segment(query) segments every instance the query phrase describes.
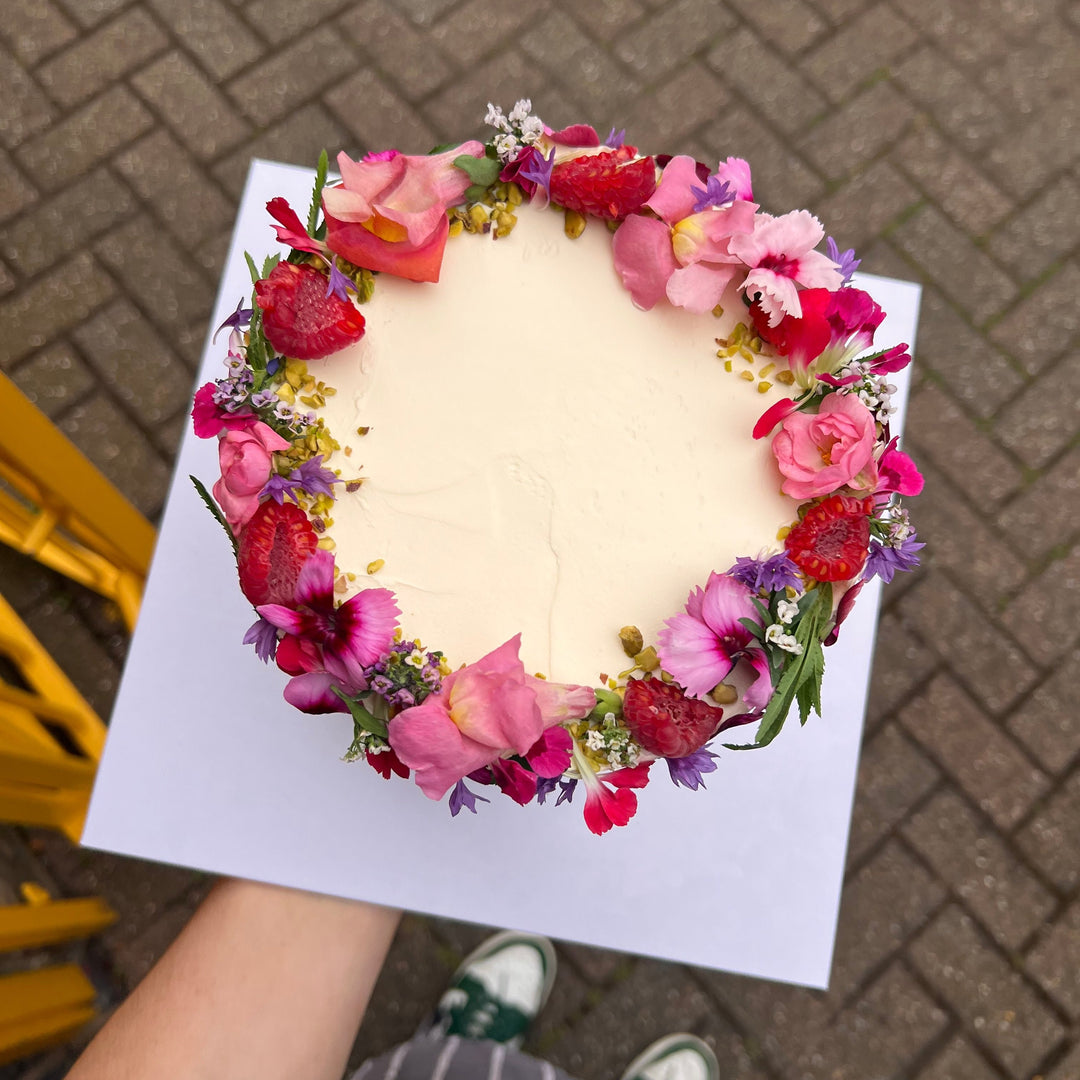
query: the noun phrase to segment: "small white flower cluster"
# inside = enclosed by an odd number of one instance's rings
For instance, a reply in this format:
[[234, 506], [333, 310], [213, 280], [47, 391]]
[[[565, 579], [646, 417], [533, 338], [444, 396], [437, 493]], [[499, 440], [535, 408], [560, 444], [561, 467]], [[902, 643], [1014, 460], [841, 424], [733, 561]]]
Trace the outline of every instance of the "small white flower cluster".
[[840, 393], [854, 393], [872, 413], [876, 421], [883, 424], [888, 422], [889, 417], [897, 411], [891, 400], [891, 395], [896, 392], [896, 386], [888, 382], [884, 376], [876, 376], [871, 373], [870, 364], [858, 361], [853, 361], [839, 372], [839, 377], [844, 378], [859, 376], [859, 381], [841, 389]]
[[640, 759], [640, 749], [626, 728], [620, 726], [614, 713], [610, 712], [605, 715], [602, 727], [590, 729], [584, 741], [589, 750], [603, 755], [613, 767], [620, 768], [636, 766]]
[[779, 648], [795, 655], [801, 655], [804, 651], [802, 646], [793, 635], [785, 633], [784, 627], [790, 624], [798, 613], [798, 605], [792, 601], [780, 600], [777, 605], [777, 616], [780, 622], [769, 625], [765, 631], [765, 640]]
[[904, 541], [911, 537], [914, 531], [910, 523], [908, 511], [897, 503], [882, 511], [880, 515], [882, 521], [888, 524], [889, 528], [888, 543], [893, 547], [900, 547]]
[[367, 754], [377, 755], [389, 751], [391, 748], [387, 740], [378, 735], [362, 730], [357, 726], [354, 731], [354, 737], [353, 742], [343, 760], [347, 762], [353, 762]]
[[415, 648], [404, 660], [406, 664], [419, 670], [424, 667], [428, 659], [426, 653], [419, 648]]
[[501, 162], [507, 162], [516, 157], [522, 147], [535, 144], [544, 133], [544, 126], [541, 120], [531, 114], [532, 104], [530, 99], [521, 99], [514, 106], [508, 115], [504, 115], [501, 108], [489, 102], [485, 122], [500, 132], [492, 142]]

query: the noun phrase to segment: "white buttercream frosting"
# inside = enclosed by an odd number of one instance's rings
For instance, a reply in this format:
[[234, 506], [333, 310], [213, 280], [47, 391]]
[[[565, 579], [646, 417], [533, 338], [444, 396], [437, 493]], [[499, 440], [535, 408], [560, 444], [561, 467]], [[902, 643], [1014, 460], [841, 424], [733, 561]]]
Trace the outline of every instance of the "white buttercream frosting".
[[[636, 309], [613, 268], [610, 231], [594, 220], [576, 241], [564, 236], [562, 212], [523, 207], [508, 238], [465, 234], [448, 243], [439, 284], [419, 284], [379, 274], [373, 299], [362, 307], [368, 330], [359, 344], [308, 368], [337, 391], [321, 414], [344, 449], [328, 462], [344, 476], [366, 477], [359, 492], [339, 495], [332, 529], [338, 566], [357, 573], [359, 586], [385, 586], [396, 592], [404, 633], [444, 652], [452, 666], [472, 662], [520, 631], [525, 668], [564, 682], [593, 684], [630, 666], [618, 638], [619, 627], [633, 623], [652, 644], [665, 619], [681, 610], [691, 589], [741, 556], [779, 549], [776, 530], [794, 519], [796, 503], [779, 493], [780, 479], [767, 441], [750, 438], [756, 418], [786, 390], [782, 385], [763, 393], [737, 373], [751, 366], [736, 355], [731, 374], [717, 356], [716, 338], [727, 334], [746, 308], [735, 293], [726, 296], [724, 317], [694, 315], [662, 303], [648, 313]], [[364, 568], [381, 558], [384, 567], [369, 577]]]

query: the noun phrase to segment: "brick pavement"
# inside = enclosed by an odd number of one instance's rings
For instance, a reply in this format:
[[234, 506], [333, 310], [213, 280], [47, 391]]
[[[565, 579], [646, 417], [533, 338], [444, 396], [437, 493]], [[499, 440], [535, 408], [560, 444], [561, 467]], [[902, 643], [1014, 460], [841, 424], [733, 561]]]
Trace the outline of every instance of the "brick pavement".
[[[1080, 3], [1070, 0], [521, 0], [7, 0], [0, 26], [0, 363], [147, 515], [159, 512], [246, 162], [255, 154], [310, 163], [323, 145], [358, 151], [394, 142], [415, 147], [478, 130], [484, 103], [531, 95], [545, 119], [627, 126], [643, 147], [750, 158], [765, 207], [815, 206], [844, 244], [858, 245], [867, 269], [916, 278], [926, 285], [909, 438], [932, 481], [916, 512], [931, 543], [925, 569], [888, 595], [879, 642], [832, 990], [822, 994], [576, 947], [562, 949], [563, 975], [532, 1046], [587, 1080], [607, 1075], [656, 1033], [687, 1026], [714, 1041], [728, 1076], [769, 1080], [888, 1077], [934, 1080], [1080, 1076], [1080, 719], [1072, 692], [1080, 675], [1078, 328], [1080, 209]], [[110, 1007], [165, 947], [209, 885], [195, 874], [76, 852], [52, 836], [0, 831], [0, 890], [29, 875], [65, 894], [101, 891], [121, 910], [121, 923], [83, 953]], [[121, 629], [93, 599], [0, 550], [2, 587], [100, 710], [108, 712], [124, 651]], [[357, 1047], [358, 1058], [409, 1034], [447, 972], [482, 930], [413, 918], [404, 924]], [[68, 1057], [60, 1051], [20, 1067], [26, 1078], [59, 1076]]]

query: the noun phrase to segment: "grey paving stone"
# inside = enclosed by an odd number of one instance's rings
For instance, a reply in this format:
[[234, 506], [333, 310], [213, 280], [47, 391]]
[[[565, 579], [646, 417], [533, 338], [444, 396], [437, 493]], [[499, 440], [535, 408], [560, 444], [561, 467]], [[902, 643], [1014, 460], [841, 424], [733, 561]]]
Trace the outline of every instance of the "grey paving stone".
[[132, 8], [114, 20], [102, 26], [47, 61], [37, 69], [37, 77], [55, 101], [66, 108], [85, 100], [144, 63], [168, 44], [166, 37], [154, 19], [140, 8]]
[[971, 919], [954, 906], [943, 912], [913, 946], [911, 953], [915, 963], [923, 975], [962, 1017], [970, 1035], [989, 1049], [1014, 1078], [1029, 1077], [1037, 1063], [1060, 1042], [1065, 1032], [1057, 1018], [1039, 1000], [1023, 979], [976, 929]]
[[904, 213], [920, 201], [920, 193], [887, 161], [876, 161], [812, 208], [825, 227], [826, 234], [835, 237], [842, 251], [854, 246], [858, 255], [866, 244]]
[[68, 410], [58, 426], [145, 516], [154, 517], [160, 508], [169, 481], [169, 470], [145, 437], [104, 394], [99, 392]]
[[483, 57], [488, 56], [505, 43], [516, 42], [520, 31], [533, 15], [533, 9], [504, 0], [466, 0], [432, 27], [429, 37], [439, 48], [463, 67], [471, 66]]
[[454, 6], [456, 0], [393, 0], [394, 6], [415, 23], [421, 26], [429, 26], [450, 8]]
[[754, 107], [787, 134], [797, 135], [826, 108], [825, 97], [787, 60], [779, 56], [762, 41], [760, 37], [746, 26], [731, 33], [724, 33], [706, 55], [706, 61], [731, 90], [752, 85], [758, 88], [754, 96]]
[[1080, 714], [1075, 707], [1075, 687], [1080, 679], [1080, 650], [1075, 649], [1053, 667], [1050, 679], [1031, 693], [1008, 719], [1007, 727], [1029, 750], [1045, 769], [1055, 774], [1063, 772], [1075, 759], [1080, 749]]
[[944, 789], [911, 816], [903, 831], [905, 836], [954, 892], [983, 923], [997, 941], [1008, 948], [1016, 949], [1055, 908], [1055, 899], [1024, 866], [1010, 853], [994, 830], [986, 827], [963, 799], [951, 790]]
[[1080, 1016], [1080, 902], [1074, 902], [1047, 930], [1026, 958], [1025, 968], [1074, 1021]]
[[941, 763], [968, 796], [1004, 830], [1008, 830], [1022, 818], [1037, 797], [1047, 789], [1048, 779], [994, 723], [990, 721], [946, 674], [938, 674], [923, 695], [900, 712], [902, 725], [920, 741], [928, 753]]
[[[1002, 187], [1021, 198], [1031, 197], [1050, 178], [1074, 161], [1080, 128], [1080, 101], [1074, 96], [1067, 96], [1045, 105], [1020, 126], [1007, 132], [990, 146], [983, 165]], [[1023, 161], [1025, 167], [1017, 168], [1016, 163]]]
[[29, 399], [48, 416], [55, 417], [74, 401], [91, 391], [96, 385], [95, 377], [85, 363], [66, 342], [58, 341], [34, 354], [12, 372], [12, 379]]
[[883, 0], [868, 8], [820, 44], [804, 58], [800, 66], [813, 78], [832, 102], [840, 103], [859, 85], [878, 72], [887, 72], [896, 58], [910, 48], [917, 39], [917, 34], [908, 21], [897, 14], [890, 4]]
[[1050, 17], [1040, 24], [1026, 41], [1014, 41], [998, 63], [988, 66], [982, 74], [983, 86], [1024, 115], [1029, 114], [1045, 103], [1076, 92], [1076, 71], [1080, 69], [1080, 43], [1075, 34], [1057, 19]]
[[3, 296], [13, 291], [16, 285], [14, 274], [5, 264], [0, 263], [0, 296]]
[[1019, 550], [1031, 557], [1042, 557], [1052, 549], [1066, 543], [1080, 526], [1080, 446], [1067, 453], [1035, 480], [1002, 511], [999, 517], [1000, 524]]
[[1080, 310], [1070, 301], [1075, 289], [1080, 288], [1080, 271], [1075, 262], [1068, 262], [1011, 309], [1001, 321], [994, 326], [990, 333], [991, 338], [1020, 361], [1028, 372], [1037, 373], [1060, 356], [1080, 329]]
[[880, 619], [875, 647], [868, 712], [872, 722], [876, 722], [891, 712], [913, 694], [921, 690], [936, 664], [935, 656], [911, 634], [909, 629], [893, 612], [887, 612]]
[[238, 106], [259, 125], [263, 127], [280, 119], [321, 91], [330, 87], [357, 67], [357, 59], [350, 45], [329, 26], [317, 29], [290, 44], [258, 65], [229, 82], [229, 93]]
[[621, 31], [628, 27], [644, 14], [645, 8], [634, 0], [579, 0], [574, 5], [574, 14], [595, 37], [602, 41], [610, 41]]
[[731, 5], [749, 22], [754, 26], [771, 45], [787, 53], [795, 53], [805, 50], [824, 35], [828, 28], [826, 23], [805, 0], [779, 0], [766, 4], [757, 3], [752, 0], [731, 0]]
[[101, 168], [90, 173], [54, 197], [39, 202], [34, 208], [0, 231], [0, 250], [13, 266], [28, 277], [40, 272], [76, 250], [123, 218], [134, 212], [135, 203], [130, 191], [106, 170]]
[[565, 961], [562, 948], [557, 945], [558, 962], [556, 973], [556, 982], [547, 1003], [530, 1029], [523, 1047], [525, 1052], [540, 1058], [545, 1056], [547, 1048], [565, 1036], [568, 1030], [589, 1007], [594, 990], [578, 975], [573, 967]]
[[81, 252], [57, 269], [0, 303], [0, 323], [7, 328], [0, 347], [0, 367], [7, 367], [79, 322], [114, 293], [114, 283], [88, 253]]
[[989, 436], [981, 431], [957, 404], [936, 385], [929, 384], [913, 395], [906, 433], [908, 448], [919, 461], [919, 454], [925, 453], [973, 503], [995, 507], [1017, 490], [1022, 480], [1022, 471], [994, 442]]
[[125, 87], [118, 84], [20, 148], [16, 156], [22, 166], [44, 190], [53, 191], [87, 172], [122, 146], [146, 131], [154, 123], [151, 115]]
[[1046, 372], [1002, 412], [996, 427], [1000, 439], [1032, 468], [1043, 468], [1075, 437], [1080, 428], [1080, 355], [1070, 354]]
[[184, 407], [172, 417], [156, 427], [153, 433], [155, 446], [160, 450], [167, 463], [171, 466], [173, 464], [182, 439], [188, 428], [190, 421], [190, 412], [186, 402]]
[[233, 147], [247, 135], [249, 128], [217, 88], [184, 54], [174, 50], [139, 72], [131, 81], [142, 96], [159, 111], [165, 121], [184, 144], [201, 159], [212, 158]]
[[1045, 1080], [1071, 1080], [1080, 1074], [1080, 1044], [1076, 1044], [1071, 1051], [1062, 1059], [1057, 1061], [1050, 1073], [1046, 1076]]
[[992, 623], [942, 574], [932, 572], [904, 596], [900, 605], [901, 615], [909, 620], [927, 642], [966, 684], [970, 692], [990, 711], [1000, 713], [1021, 698], [1037, 679], [1036, 671], [1021, 653], [1013, 640]]
[[308, 0], [303, 5], [287, 0], [253, 0], [245, 5], [244, 13], [249, 22], [266, 38], [274, 44], [283, 44], [331, 17], [349, 6], [349, 0]]
[[809, 160], [830, 180], [838, 180], [856, 171], [866, 162], [894, 144], [900, 139], [914, 115], [914, 109], [887, 81], [880, 81], [858, 94], [841, 108], [832, 112], [803, 135], [799, 145]]
[[48, 54], [75, 38], [78, 32], [76, 28], [50, 0], [19, 0], [17, 4], [9, 5], [4, 18], [0, 23], [0, 35], [21, 62], [32, 65]]
[[1043, 664], [1054, 661], [1065, 654], [1080, 635], [1080, 629], [1075, 620], [1076, 605], [1080, 602], [1080, 547], [1075, 547], [1062, 558], [1050, 562], [1044, 571], [1029, 584], [1006, 612], [1006, 616], [1020, 638]]
[[756, 1039], [744, 1036], [730, 1024], [726, 1018], [714, 1008], [695, 1024], [693, 1033], [704, 1039], [714, 1050], [720, 1066], [720, 1074], [723, 1080], [772, 1080], [773, 1074], [769, 1071]]
[[1080, 238], [1080, 183], [1065, 175], [1056, 183], [1044, 189], [1035, 200], [996, 230], [989, 240], [988, 251], [1018, 280], [1027, 281], [1042, 273], [1053, 261], [1069, 253]]
[[59, 4], [69, 15], [75, 21], [84, 27], [94, 27], [126, 5], [127, 0], [56, 0]]
[[6, 153], [0, 150], [0, 221], [5, 220], [17, 214], [35, 201], [37, 197], [35, 189], [19, 171]]
[[612, 979], [620, 969], [626, 966], [628, 962], [626, 955], [617, 951], [570, 943], [564, 943], [562, 947], [570, 961], [581, 974], [585, 980], [594, 985], [605, 983]]
[[0, 79], [5, 88], [4, 107], [0, 114], [0, 144], [9, 148], [17, 147], [50, 124], [55, 115], [55, 110], [45, 95], [30, 76], [10, 53], [0, 47]]
[[38, 567], [30, 558], [5, 545], [0, 545], [0, 572], [4, 581], [3, 597], [22, 618], [49, 600], [63, 579], [42, 567], [40, 573], [34, 572]]
[[642, 98], [625, 113], [625, 126], [644, 147], [667, 147], [667, 152], [678, 153], [684, 150], [695, 131], [710, 123], [727, 100], [727, 92], [713, 74], [698, 60], [685, 65], [663, 85], [646, 105]]
[[[439, 52], [427, 35], [423, 34], [384, 0], [367, 0], [349, 8], [337, 22], [374, 67], [395, 81], [406, 98], [412, 101], [429, 92], [449, 77], [454, 69]], [[359, 110], [362, 103], [356, 102], [353, 107]]]
[[376, 151], [391, 148], [398, 148], [411, 153], [424, 153], [438, 143], [436, 137], [429, 126], [417, 115], [415, 111], [376, 75], [363, 69], [337, 85], [323, 97], [325, 102], [339, 119], [352, 133], [359, 147], [365, 151]]
[[[200, 64], [216, 80], [227, 78], [258, 58], [263, 51], [258, 39], [239, 17], [221, 0], [187, 0], [182, 5], [169, 0], [150, 0], [151, 5], [158, 16], [168, 25], [187, 51], [193, 54]], [[312, 3], [290, 5], [295, 9], [302, 10], [316, 6]], [[245, 11], [250, 11], [256, 5], [248, 5]]]
[[736, 20], [725, 6], [705, 0], [676, 0], [643, 20], [619, 39], [615, 47], [616, 55], [642, 76], [646, 76], [651, 80], [664, 77], [685, 62], [690, 53], [699, 53], [716, 39], [718, 46], [731, 42], [729, 33], [736, 25]]
[[957, 1037], [950, 1041], [941, 1053], [937, 1055], [926, 1069], [918, 1073], [918, 1080], [998, 1080], [1001, 1074], [990, 1066], [969, 1041], [962, 1037]]
[[842, 23], [859, 12], [862, 8], [866, 6], [867, 0], [814, 0], [814, 7], [826, 17], [832, 24], [837, 25]]
[[119, 299], [103, 309], [73, 333], [75, 341], [119, 400], [148, 427], [154, 427], [186, 405], [192, 391], [190, 373], [150, 324], [125, 299]]
[[955, 59], [965, 64], [983, 62], [1004, 51], [1002, 19], [987, 18], [989, 5], [981, 0], [946, 0], [929, 6], [919, 0], [896, 0], [896, 6], [924, 32], [936, 40], [937, 44]]
[[1055, 885], [1064, 890], [1072, 888], [1080, 879], [1080, 771], [1074, 771], [1062, 787], [1018, 835], [1017, 840], [1024, 851]]

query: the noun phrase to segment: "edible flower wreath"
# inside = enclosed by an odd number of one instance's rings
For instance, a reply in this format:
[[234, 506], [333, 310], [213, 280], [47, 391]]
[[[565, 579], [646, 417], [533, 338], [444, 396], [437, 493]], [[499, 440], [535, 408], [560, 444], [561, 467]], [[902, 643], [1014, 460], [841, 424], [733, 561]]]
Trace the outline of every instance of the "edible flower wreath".
[[[757, 723], [756, 739], [733, 749], [767, 746], [796, 704], [802, 721], [819, 708], [824, 656], [865, 581], [916, 568], [921, 546], [900, 501], [921, 491], [923, 478], [890, 431], [890, 376], [910, 362], [906, 344], [869, 353], [884, 313], [869, 295], [849, 283], [859, 260], [837, 246], [807, 210], [771, 216], [754, 203], [748, 163], [731, 157], [712, 170], [687, 156], [644, 156], [613, 130], [604, 140], [587, 124], [553, 130], [533, 115], [527, 99], [508, 112], [488, 106], [493, 136], [413, 157], [391, 149], [356, 161], [339, 155], [340, 182], [330, 184], [324, 151], [306, 223], [281, 197], [266, 204], [288, 257], [248, 263], [255, 289], [250, 309], [241, 303], [220, 329], [229, 331], [225, 376], [198, 389], [192, 410], [196, 436], [217, 439], [221, 474], [210, 492], [191, 478], [234, 544], [241, 587], [259, 616], [243, 639], [290, 676], [284, 698], [305, 713], [350, 713], [355, 735], [344, 759], [364, 760], [385, 777], [412, 778], [430, 799], [447, 798], [452, 815], [488, 800], [479, 790], [496, 788], [520, 804], [570, 801], [583, 788], [585, 824], [597, 835], [630, 821], [653, 766], [663, 760], [673, 783], [696, 790], [717, 766], [710, 743], [731, 728]], [[614, 265], [634, 304], [646, 310], [664, 302], [706, 316], [733, 283], [745, 302], [745, 315], [716, 353], [730, 372], [736, 359], [770, 362], [739, 375], [767, 390], [769, 374], [792, 390], [759, 418], [752, 437], [770, 438], [784, 493], [801, 504], [779, 552], [744, 558], [691, 589], [683, 611], [673, 612], [651, 644], [631, 625], [618, 631], [630, 666], [599, 688], [559, 684], [527, 674], [518, 656], [520, 635], [461, 667], [402, 632], [395, 595], [387, 588], [352, 587], [357, 576], [336, 566], [329, 529], [336, 500], [363, 482], [327, 465], [339, 445], [316, 412], [335, 391], [309, 374], [305, 365], [358, 341], [366, 330], [362, 310], [381, 272], [419, 282], [437, 282], [446, 244], [463, 232], [506, 236], [523, 201], [561, 209], [571, 239], [595, 218], [611, 227]]]

